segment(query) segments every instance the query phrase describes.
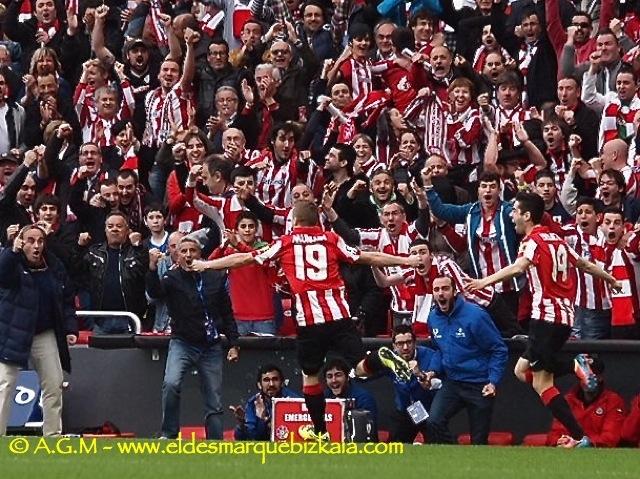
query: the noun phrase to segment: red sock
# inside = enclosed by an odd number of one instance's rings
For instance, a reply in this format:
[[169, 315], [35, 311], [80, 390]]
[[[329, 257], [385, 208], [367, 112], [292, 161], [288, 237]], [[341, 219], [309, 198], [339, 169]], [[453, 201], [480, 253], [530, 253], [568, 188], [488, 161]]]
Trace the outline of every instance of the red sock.
[[306, 395], [322, 395], [323, 393], [323, 389], [320, 383], [312, 385], [303, 385], [303, 394]]
[[549, 406], [550, 402], [556, 397], [560, 395], [560, 393], [558, 389], [554, 386], [553, 386], [543, 391], [540, 396], [542, 401], [545, 406]]
[[532, 384], [533, 382], [533, 371], [530, 369], [529, 369], [524, 373], [525, 377], [525, 382], [529, 383], [527, 384]]

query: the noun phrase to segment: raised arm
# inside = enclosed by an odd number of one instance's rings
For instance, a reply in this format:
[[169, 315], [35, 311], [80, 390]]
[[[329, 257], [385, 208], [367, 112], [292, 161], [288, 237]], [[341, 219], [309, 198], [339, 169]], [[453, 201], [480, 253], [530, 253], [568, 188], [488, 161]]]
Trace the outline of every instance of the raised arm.
[[381, 267], [401, 266], [412, 267], [417, 267], [420, 262], [420, 258], [417, 256], [395, 256], [380, 252], [374, 252], [362, 251], [359, 258], [356, 262], [359, 264], [364, 264], [372, 266]]
[[110, 8], [107, 5], [103, 4], [96, 9], [94, 27], [91, 34], [91, 48], [103, 65], [108, 66], [112, 65], [115, 62], [115, 58], [111, 51], [105, 46], [104, 29], [106, 18]]
[[479, 279], [465, 279], [465, 289], [468, 291], [476, 291], [499, 282], [509, 280], [524, 273], [530, 267], [531, 263], [526, 257], [521, 256], [512, 264], [487, 277]]

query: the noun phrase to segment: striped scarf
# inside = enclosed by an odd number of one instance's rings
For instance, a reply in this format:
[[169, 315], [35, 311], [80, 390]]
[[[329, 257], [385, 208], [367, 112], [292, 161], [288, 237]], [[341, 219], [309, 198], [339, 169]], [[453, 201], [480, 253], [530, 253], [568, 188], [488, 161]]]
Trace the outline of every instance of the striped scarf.
[[168, 36], [164, 26], [160, 20], [161, 8], [159, 0], [152, 0], [150, 7], [151, 18], [152, 28], [156, 38], [159, 44], [164, 46], [168, 46]]
[[632, 293], [631, 280], [629, 272], [630, 265], [626, 264], [622, 251], [616, 247], [611, 248], [611, 245], [607, 245], [608, 260], [606, 269], [615, 277], [618, 282], [622, 284], [622, 290], [618, 292], [611, 291], [612, 312], [611, 321], [611, 326], [626, 326], [635, 324], [634, 313], [634, 307]]
[[620, 99], [616, 96], [604, 107], [600, 128], [600, 146], [611, 140], [619, 138], [627, 142], [631, 140], [635, 134], [635, 128], [633, 122], [635, 115], [640, 109], [640, 99], [635, 95], [628, 105], [622, 105]]
[[219, 11], [216, 15], [212, 15], [209, 13], [205, 14], [201, 21], [199, 22], [201, 27], [202, 32], [206, 34], [210, 37], [214, 36], [216, 30], [220, 25], [225, 16], [224, 11]]
[[[485, 45], [481, 45], [475, 52], [472, 64], [473, 66], [473, 70], [479, 74], [481, 74], [485, 65], [486, 59], [489, 54], [495, 52], [495, 50], [489, 50]], [[507, 62], [511, 57], [505, 49], [501, 47], [498, 53], [500, 53]]]

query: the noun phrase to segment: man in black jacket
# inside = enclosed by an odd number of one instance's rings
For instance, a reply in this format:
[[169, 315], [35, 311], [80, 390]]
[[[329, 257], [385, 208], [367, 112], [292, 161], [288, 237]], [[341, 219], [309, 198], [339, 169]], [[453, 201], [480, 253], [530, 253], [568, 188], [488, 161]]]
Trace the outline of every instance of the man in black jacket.
[[[89, 246], [92, 237], [87, 233], [80, 233], [78, 244], [73, 253], [72, 262], [77, 275], [76, 280], [86, 279], [91, 298], [91, 309], [103, 311], [130, 311], [142, 319], [147, 306], [145, 295], [144, 278], [148, 268], [148, 254], [142, 243], [141, 233], [130, 233], [126, 216], [121, 212], [115, 211], [108, 214], [105, 225], [106, 235], [106, 242]], [[94, 333], [111, 334], [125, 333], [129, 330], [127, 320], [121, 317], [113, 319], [104, 319], [93, 328]]]
[[156, 273], [158, 260], [164, 254], [155, 248], [149, 252], [149, 271], [147, 275], [147, 292], [152, 298], [165, 299], [171, 319], [172, 336], [170, 341], [162, 390], [163, 419], [161, 437], [176, 438], [179, 432], [180, 392], [184, 376], [195, 367], [201, 379], [205, 406], [205, 422], [207, 439], [221, 440], [223, 435], [221, 391], [223, 353], [220, 334], [225, 334], [231, 346], [227, 354], [227, 361], [238, 361], [237, 331], [226, 286], [226, 274], [218, 271], [191, 272], [190, 267], [193, 261], [201, 258], [201, 244], [189, 237], [184, 237], [178, 244], [178, 267], [167, 272], [161, 280]]

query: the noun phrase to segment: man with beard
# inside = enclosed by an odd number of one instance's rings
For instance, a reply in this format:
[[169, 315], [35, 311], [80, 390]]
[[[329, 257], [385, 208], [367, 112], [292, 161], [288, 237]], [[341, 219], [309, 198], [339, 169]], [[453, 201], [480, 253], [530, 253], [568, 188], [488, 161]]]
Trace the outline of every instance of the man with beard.
[[31, 225], [22, 229], [14, 240], [11, 248], [7, 247], [0, 252], [0, 286], [2, 293], [0, 310], [0, 437], [5, 435], [19, 371], [31, 362], [38, 375], [42, 392], [42, 405], [44, 418], [42, 436], [59, 436], [62, 432], [62, 411], [63, 369], [70, 372], [70, 358], [67, 346], [77, 343], [78, 329], [75, 313], [73, 292], [63, 265], [53, 255], [49, 255], [45, 245], [45, 232], [37, 226]]
[[590, 447], [591, 443], [572, 413], [567, 403], [554, 384], [554, 376], [575, 369], [585, 384], [592, 383], [596, 377], [584, 361], [576, 361], [575, 365], [561, 362], [559, 355], [560, 350], [569, 337], [574, 317], [575, 283], [574, 268], [578, 268], [597, 278], [604, 280], [615, 294], [622, 291], [622, 284], [603, 269], [579, 256], [564, 240], [541, 225], [544, 203], [541, 197], [532, 193], [518, 193], [513, 209], [513, 222], [517, 233], [525, 236], [520, 246], [518, 257], [514, 263], [482, 279], [468, 280], [465, 288], [471, 292], [527, 272], [528, 286], [532, 299], [532, 307], [527, 348], [515, 366], [514, 373], [519, 380], [530, 383], [552, 415], [569, 430], [570, 436], [563, 447]]
[[258, 170], [256, 176], [256, 196], [263, 202], [278, 208], [289, 208], [292, 204], [291, 191], [293, 186], [299, 183], [305, 184], [315, 192], [319, 192], [322, 173], [317, 164], [311, 159], [308, 151], [298, 151], [296, 147], [297, 135], [296, 129], [291, 122], [277, 124], [272, 130], [269, 148], [264, 150], [261, 155], [247, 162], [246, 166]]
[[240, 405], [228, 407], [233, 413], [238, 424], [234, 430], [234, 440], [269, 441], [271, 436], [272, 399], [277, 398], [296, 398], [301, 397], [298, 393], [285, 386], [285, 378], [280, 368], [273, 364], [266, 364], [259, 368], [256, 383], [259, 392], [249, 399], [244, 408]]
[[435, 306], [429, 315], [428, 324], [432, 340], [436, 353], [430, 364], [431, 369], [424, 374], [423, 381], [429, 385], [435, 376], [442, 377], [442, 387], [434, 397], [427, 422], [439, 430], [446, 431], [449, 420], [461, 410], [466, 408], [468, 412], [472, 445], [487, 444], [497, 386], [503, 376], [508, 357], [508, 349], [488, 314], [483, 308], [466, 301], [462, 295], [458, 293], [453, 279], [448, 276], [439, 276], [433, 280], [432, 284]]

